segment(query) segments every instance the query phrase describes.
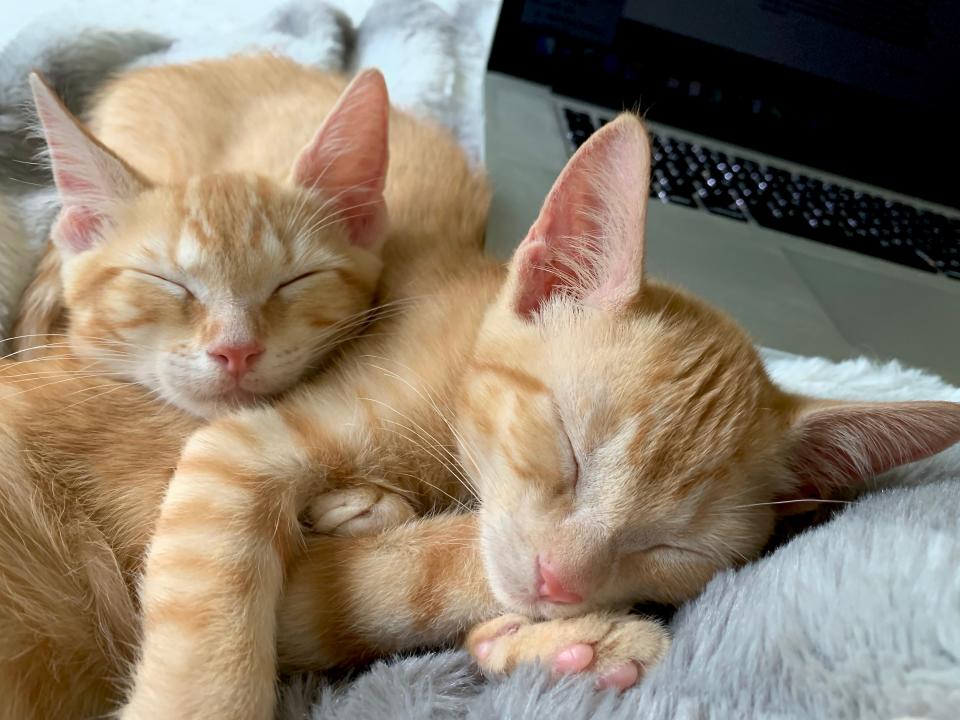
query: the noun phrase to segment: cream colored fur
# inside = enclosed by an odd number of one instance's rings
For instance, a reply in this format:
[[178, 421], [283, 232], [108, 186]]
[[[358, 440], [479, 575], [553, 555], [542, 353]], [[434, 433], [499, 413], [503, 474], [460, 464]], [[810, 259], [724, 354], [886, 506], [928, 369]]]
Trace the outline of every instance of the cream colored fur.
[[[643, 214], [650, 163], [646, 134], [637, 118], [625, 114], [592, 138], [569, 164], [507, 270], [481, 255], [476, 238], [485, 192], [453, 152], [437, 168], [410, 172], [410, 183], [448, 181], [407, 197], [409, 214], [396, 213], [386, 185], [391, 222], [379, 299], [403, 309], [374, 323], [329, 372], [270, 408], [249, 409], [220, 418], [195, 432], [175, 459], [187, 427], [137, 429], [128, 421], [92, 435], [88, 423], [78, 430], [94, 448], [123, 445], [131, 460], [103, 471], [103, 486], [85, 480], [94, 451], [53, 425], [82, 467], [13, 478], [30, 499], [49, 477], [52, 514], [30, 528], [40, 543], [60, 507], [83, 510], [83, 528], [102, 535], [100, 543], [79, 544], [134, 566], [115, 575], [128, 588], [138, 582], [143, 640], [119, 661], [101, 647], [101, 627], [137, 625], [128, 614], [69, 615], [72, 605], [40, 607], [84, 637], [85, 688], [42, 684], [74, 646], [71, 642], [32, 645], [0, 680], [41, 717], [47, 708], [107, 708], [120, 699], [126, 659], [134, 660], [133, 685], [120, 714], [127, 718], [270, 718], [277, 669], [321, 668], [368, 659], [384, 652], [453, 641], [484, 620], [470, 640], [482, 666], [494, 673], [535, 657], [565, 671], [597, 672], [604, 684], [625, 687], [662, 654], [666, 640], [658, 625], [613, 613], [640, 599], [678, 602], [694, 595], [717, 569], [741, 563], [759, 553], [773, 526], [776, 503], [832, 493], [835, 486], [936, 451], [960, 439], [960, 408], [948, 403], [828, 406], [782, 392], [767, 377], [748, 339], [734, 323], [699, 300], [643, 278]], [[359, 491], [378, 504], [337, 519], [337, 531], [372, 530], [365, 517], [383, 502], [429, 516], [365, 537], [324, 537], [304, 529], [330, 516], [318, 495]], [[46, 389], [49, 404], [39, 405], [8, 447], [64, 467], [41, 433], [63, 401]], [[553, 602], [539, 590], [547, 568], [578, 601]], [[1, 525], [0, 552], [20, 552], [23, 567], [37, 551], [22, 552], [16, 525]], [[51, 555], [76, 562], [77, 535]], [[15, 600], [37, 590], [29, 577], [17, 579]], [[496, 618], [506, 609], [545, 623]], [[0, 621], [18, 617], [2, 602]], [[99, 585], [85, 582], [80, 589], [95, 597]], [[448, 146], [434, 139], [429, 154]], [[53, 597], [76, 598], [68, 587]]]
[[[0, 365], [0, 687], [0, 718], [98, 717], [119, 704], [138, 642], [137, 578], [161, 500], [183, 442], [200, 422], [125, 380], [132, 354], [141, 350], [144, 362], [167, 351], [165, 332], [188, 332], [201, 312], [182, 313], [177, 291], [115, 282], [104, 272], [131, 250], [141, 251], [151, 234], [135, 232], [136, 212], [119, 223], [112, 217], [108, 237], [97, 236], [94, 248], [69, 257], [64, 301], [61, 288], [61, 253], [52, 245], [33, 287], [43, 312], [28, 318], [39, 335], [50, 336], [41, 352], [58, 356]], [[109, 150], [75, 133], [71, 149], [128, 155], [136, 173], [162, 189], [136, 201], [160, 218], [172, 188], [195, 186], [199, 218], [214, 211], [216, 198], [202, 191], [223, 188], [223, 200], [234, 202], [228, 184], [243, 188], [256, 162], [264, 162], [259, 200], [271, 202], [265, 187], [275, 178], [274, 195], [284, 196], [293, 161], [330, 111], [346, 82], [277, 58], [259, 57], [137, 72], [122, 76], [108, 86], [94, 111], [94, 127], [113, 146]], [[388, 267], [382, 287], [408, 286], [411, 294], [421, 293], [435, 274], [481, 244], [488, 190], [481, 174], [474, 172], [447, 133], [396, 113], [390, 115], [390, 154], [394, 160], [384, 191], [392, 216], [381, 258]], [[268, 247], [253, 247], [241, 221], [252, 205], [232, 205], [238, 212], [229, 214], [188, 281], [219, 282], [224, 293], [253, 290], [249, 272], [259, 272], [258, 284], [271, 288], [290, 274], [271, 280]], [[364, 249], [374, 275], [367, 288], [332, 278], [330, 297], [314, 284], [300, 309], [328, 314], [348, 297], [368, 305], [381, 261]], [[314, 341], [315, 330], [286, 329], [311, 351], [309, 366], [367, 321], [370, 314], [348, 311], [337, 333]], [[350, 217], [304, 214], [304, 230], [320, 233], [318, 249], [353, 253], [340, 236], [350, 228]], [[186, 264], [195, 254], [190, 237], [171, 235], [164, 256]], [[62, 302], [70, 314], [69, 336], [52, 335]], [[455, 216], [441, 214], [441, 190], [462, 208]], [[296, 190], [292, 209], [322, 204]], [[275, 333], [290, 319], [274, 310], [266, 317]], [[154, 317], [130, 318], [130, 309], [155, 304]], [[116, 336], [132, 318], [141, 337]], [[256, 104], [265, 124], [248, 126]], [[266, 87], [273, 87], [278, 106], [262, 98]], [[140, 143], [143, 131], [159, 133], [153, 143]], [[102, 206], [88, 196], [73, 205]], [[338, 154], [351, 152], [342, 134]], [[83, 174], [85, 164], [60, 168]], [[384, 317], [403, 306], [381, 306]], [[49, 122], [74, 122], [64, 113]], [[228, 135], [238, 141], [236, 146], [219, 142]], [[371, 104], [358, 110], [366, 115], [377, 109]], [[247, 132], [246, 150], [238, 137]]]
[[[325, 665], [457, 636], [466, 626], [506, 608], [529, 618], [577, 618], [498, 635], [501, 625], [478, 629], [473, 650], [489, 670], [508, 669], [518, 660], [538, 657], [563, 670], [598, 671], [604, 684], [627, 686], [664, 651], [663, 630], [640, 619], [611, 621], [601, 610], [625, 608], [637, 599], [677, 603], [696, 594], [716, 570], [755, 558], [771, 534], [779, 502], [828, 497], [838, 486], [937, 451], [960, 439], [960, 407], [947, 403], [865, 406], [824, 404], [784, 393], [769, 380], [748, 338], [732, 321], [695, 298], [643, 278], [643, 216], [649, 172], [648, 138], [636, 117], [624, 114], [588, 141], [562, 174], [506, 272], [477, 253], [466, 254], [434, 292], [399, 316], [377, 324], [355, 346], [359, 359], [271, 408], [246, 411], [214, 422], [189, 439], [163, 503], [157, 532], [148, 551], [141, 594], [146, 632], [126, 717], [270, 717], [277, 662]], [[304, 536], [301, 522], [318, 494], [366, 485], [406, 498], [416, 512], [479, 502], [479, 513], [425, 521], [353, 544], [324, 545]], [[485, 570], [491, 591], [476, 583]]]

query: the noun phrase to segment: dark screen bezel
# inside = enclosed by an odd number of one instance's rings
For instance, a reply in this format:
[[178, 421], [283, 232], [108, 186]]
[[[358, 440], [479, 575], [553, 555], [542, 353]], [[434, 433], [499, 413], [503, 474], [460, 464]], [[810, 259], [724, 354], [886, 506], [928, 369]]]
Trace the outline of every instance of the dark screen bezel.
[[[533, 28], [520, 23], [524, 0], [504, 0], [489, 60], [488, 69], [547, 85], [557, 93], [618, 110], [630, 108], [653, 120], [938, 203], [960, 208], [960, 182], [949, 182], [947, 170], [960, 165], [960, 145], [952, 140], [960, 124], [960, 117], [901, 102], [820, 77], [626, 19], [620, 21], [612, 47], [571, 37], [566, 33]], [[536, 51], [536, 38], [546, 32], [554, 35], [569, 54], [546, 57]], [[610, 75], [600, 68], [608, 54], [614, 57], [618, 72]], [[690, 96], [690, 79], [700, 81], [700, 95]]]

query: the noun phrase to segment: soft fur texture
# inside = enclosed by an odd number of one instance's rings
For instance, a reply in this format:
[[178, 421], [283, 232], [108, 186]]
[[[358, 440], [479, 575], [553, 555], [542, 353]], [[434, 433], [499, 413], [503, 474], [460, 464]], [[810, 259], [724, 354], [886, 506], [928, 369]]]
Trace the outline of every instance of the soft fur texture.
[[[506, 718], [513, 720], [568, 720], [649, 718], [653, 720], [754, 718], [758, 720], [890, 720], [897, 717], [954, 720], [960, 700], [960, 592], [955, 583], [960, 531], [960, 473], [954, 472], [949, 480], [915, 488], [902, 488], [864, 498], [831, 523], [799, 537], [773, 555], [743, 569], [718, 576], [701, 596], [681, 611], [672, 625], [673, 645], [665, 660], [636, 688], [621, 695], [598, 694], [590, 681], [573, 679], [558, 683], [531, 666], [501, 682], [485, 685], [472, 673], [470, 659], [461, 653], [449, 652], [379, 663], [348, 685], [325, 685], [309, 717], [313, 720], [362, 717], [368, 720], [436, 720]], [[311, 687], [298, 684], [289, 686], [285, 718], [300, 718]]]
[[[136, 611], [131, 595], [160, 501], [184, 439], [200, 423], [137, 386], [91, 366], [90, 350], [99, 356], [106, 349], [90, 338], [91, 322], [107, 323], [99, 332], [110, 335], [153, 327], [142, 341], [210, 312], [218, 303], [209, 293], [215, 287], [228, 294], [263, 290], [262, 297], [223, 303], [231, 310], [262, 315], [256, 324], [266, 331], [287, 291], [261, 276], [305, 250], [340, 251], [372, 259], [370, 278], [336, 262], [321, 265], [315, 278], [303, 278], [304, 268], [278, 279], [293, 297], [322, 305], [307, 318], [325, 333], [323, 318], [359, 294], [368, 308], [381, 264], [372, 251], [383, 241], [389, 287], [419, 294], [414, 278], [428, 279], [481, 247], [488, 187], [445, 131], [388, 110], [382, 78], [374, 71], [361, 72], [342, 95], [346, 81], [269, 55], [128, 73], [114, 81], [99, 100], [96, 126], [154, 186], [137, 195], [132, 208], [105, 199], [119, 176], [125, 189], [133, 171], [85, 134], [36, 81], [65, 206], [54, 235], [67, 258], [65, 303], [70, 320], [69, 355], [0, 365], [0, 648], [0, 718], [101, 715], [118, 701], [128, 660], [137, 647]], [[162, 264], [164, 273], [198, 264], [182, 284], [206, 279], [196, 296], [166, 280], [126, 267], [137, 260]], [[160, 117], [155, 143], [143, 145], [124, 132], [124, 121], [141, 130]], [[227, 133], [237, 144], [209, 143], [210, 136], [235, 119], [242, 126]], [[100, 359], [123, 370], [130, 357], [116, 349]], [[266, 141], [256, 142], [256, 133], [285, 120], [287, 125]], [[388, 120], [393, 164], [383, 188]], [[277, 238], [285, 222], [292, 222], [303, 231]], [[138, 233], [137, 221], [158, 223], [159, 230]], [[218, 94], [215, 113], [197, 100]], [[385, 229], [382, 192], [390, 209], [390, 227]], [[254, 136], [246, 146], [239, 142], [245, 126]], [[193, 178], [191, 170], [215, 169], [220, 172]], [[324, 299], [323, 282], [341, 286]], [[263, 103], [263, 88], [273, 87], [272, 103]], [[453, 196], [458, 213], [441, 213]], [[255, 159], [260, 175], [243, 174]]]
[[15, 300], [27, 285], [34, 267], [35, 259], [25, 239], [26, 234], [20, 216], [0, 193], [0, 248], [4, 248], [2, 261], [0, 261], [0, 286], [9, 292], [0, 294], [0, 337], [6, 337], [9, 333], [18, 306]]
[[[577, 713], [577, 706], [570, 702], [570, 696], [565, 696], [566, 702], [562, 709], [554, 710], [553, 716], [561, 715], [574, 717], [571, 713]], [[528, 688], [524, 690], [514, 691], [513, 699], [519, 702], [524, 702], [528, 703], [536, 697]], [[480, 709], [481, 714], [474, 717], [488, 717], [494, 715], [502, 715], [504, 706], [501, 701], [493, 710], [488, 706], [480, 706], [487, 708], [485, 712]], [[351, 707], [362, 716], [366, 715], [375, 716], [373, 709], [361, 703], [356, 703]], [[409, 711], [411, 717], [419, 716], [418, 712], [424, 709], [422, 705], [416, 705], [415, 700], [411, 700], [410, 704], [405, 706]], [[581, 707], [588, 708], [595, 702], [593, 698], [583, 695]], [[446, 700], [441, 699], [448, 709], [455, 700], [456, 693], [450, 693], [451, 698]], [[509, 694], [511, 686], [502, 686]], [[397, 708], [395, 702], [390, 708], [395, 712]], [[376, 675], [369, 682], [376, 683]], [[403, 680], [402, 674], [397, 680]], [[503, 698], [504, 703], [510, 698]], [[527, 705], [528, 709], [532, 710], [532, 706]], [[345, 718], [352, 715], [344, 715]], [[549, 704], [544, 706], [550, 708]], [[407, 695], [401, 697], [411, 697]]]
[[[445, 720], [502, 717], [512, 720], [674, 718], [786, 720], [888, 720], [905, 717], [954, 720], [960, 700], [960, 594], [955, 579], [960, 547], [960, 447], [884, 475], [874, 484], [887, 490], [865, 496], [830, 522], [794, 539], [775, 553], [740, 570], [719, 575], [700, 597], [688, 604], [672, 622], [673, 646], [664, 661], [640, 686], [619, 696], [596, 693], [590, 681], [574, 679], [556, 683], [536, 668], [526, 668], [504, 681], [482, 683], [465, 653], [452, 651], [377, 663], [350, 683], [323, 681], [310, 720], [361, 718], [369, 720]], [[899, 400], [923, 398], [960, 401], [960, 392], [931, 375], [891, 363], [880, 366], [861, 359], [839, 363], [772, 352], [765, 355], [768, 368], [778, 382], [796, 392], [836, 397]], [[318, 683], [300, 680], [286, 687], [283, 718], [302, 718]]]
[[[31, 115], [26, 76], [33, 69], [43, 73], [72, 110], [83, 115], [90, 97], [115, 71], [132, 66], [154, 66], [261, 50], [279, 53], [314, 68], [339, 71], [375, 66], [384, 70], [394, 103], [443, 124], [455, 134], [475, 162], [482, 157], [482, 81], [487, 49], [498, 7], [498, 0], [411, 0], [399, 4], [391, 0], [339, 0], [327, 3], [319, 0], [276, 0], [238, 5], [225, 0], [197, 3], [187, 0], [172, 0], [159, 6], [149, 0], [132, 0], [119, 4], [110, 0], [93, 0], [79, 4], [68, 4], [22, 30], [0, 53], [0, 195], [7, 195], [14, 210], [19, 209], [25, 232], [14, 245], [9, 234], [0, 245], [0, 265], [20, 269], [0, 278], [0, 307], [15, 307], [29, 270], [38, 258], [58, 205], [43, 167], [33, 164], [41, 142], [30, 135]], [[10, 326], [0, 319], [0, 337], [10, 336]]]
[[[283, 391], [315, 368], [366, 319], [382, 266], [380, 251], [385, 234], [384, 187], [387, 175], [389, 103], [381, 74], [374, 71], [361, 72], [345, 90], [342, 80], [281, 59], [264, 56], [164, 70], [139, 70], [105, 87], [91, 112], [90, 132], [76, 121], [37, 75], [30, 76], [61, 205], [38, 275], [27, 287], [16, 326], [17, 360], [34, 347], [78, 354], [91, 362], [88, 370], [139, 383], [168, 402], [203, 417]], [[69, 343], [60, 336], [69, 315]]]
[[[376, 323], [352, 348], [361, 361], [275, 405], [216, 420], [190, 437], [167, 491], [145, 561], [141, 591], [145, 636], [125, 717], [271, 717], [275, 667], [349, 664], [381, 652], [452, 641], [473, 623], [467, 642], [484, 671], [498, 675], [536, 659], [562, 672], [590, 672], [600, 685], [629, 686], [662, 656], [667, 644], [658, 625], [612, 612], [640, 600], [678, 603], [696, 595], [716, 571], [751, 560], [764, 548], [782, 507], [830, 498], [887, 469], [937, 452], [960, 440], [960, 403], [883, 404], [829, 402], [788, 393], [771, 383], [745, 333], [721, 313], [689, 295], [643, 278], [644, 218], [650, 162], [649, 139], [639, 119], [625, 113], [594, 134], [569, 161], [506, 271], [469, 251], [436, 284], [430, 297], [396, 318]], [[430, 518], [350, 543], [331, 543], [302, 534], [304, 516], [324, 526], [336, 518], [369, 531], [396, 523], [398, 502], [420, 512], [476, 501], [478, 513]], [[313, 499], [325, 494], [348, 500], [319, 506]], [[382, 299], [394, 300], [402, 289], [387, 283]], [[496, 616], [504, 608], [524, 616]]]

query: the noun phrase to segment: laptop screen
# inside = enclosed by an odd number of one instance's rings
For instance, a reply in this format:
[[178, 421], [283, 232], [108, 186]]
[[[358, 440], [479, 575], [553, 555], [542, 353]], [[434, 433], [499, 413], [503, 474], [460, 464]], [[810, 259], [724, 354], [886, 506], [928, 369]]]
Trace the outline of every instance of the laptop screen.
[[556, 92], [614, 108], [634, 108], [655, 120], [951, 206], [960, 207], [960, 182], [954, 174], [960, 167], [960, 104], [960, 3], [949, 0], [505, 0], [491, 56], [489, 68], [550, 85]]

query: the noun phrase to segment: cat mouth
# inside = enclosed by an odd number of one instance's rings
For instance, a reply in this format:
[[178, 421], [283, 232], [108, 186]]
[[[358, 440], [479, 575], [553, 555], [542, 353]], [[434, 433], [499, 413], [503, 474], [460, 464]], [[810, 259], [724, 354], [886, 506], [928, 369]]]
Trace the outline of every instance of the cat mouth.
[[251, 404], [260, 398], [262, 395], [257, 393], [237, 387], [233, 387], [222, 390], [203, 393], [195, 393], [194, 397], [196, 401], [208, 404], [216, 404], [220, 403], [238, 406]]
[[238, 404], [248, 404], [258, 399], [260, 395], [251, 391], [236, 387], [215, 394], [210, 398], [215, 401], [223, 401]]

